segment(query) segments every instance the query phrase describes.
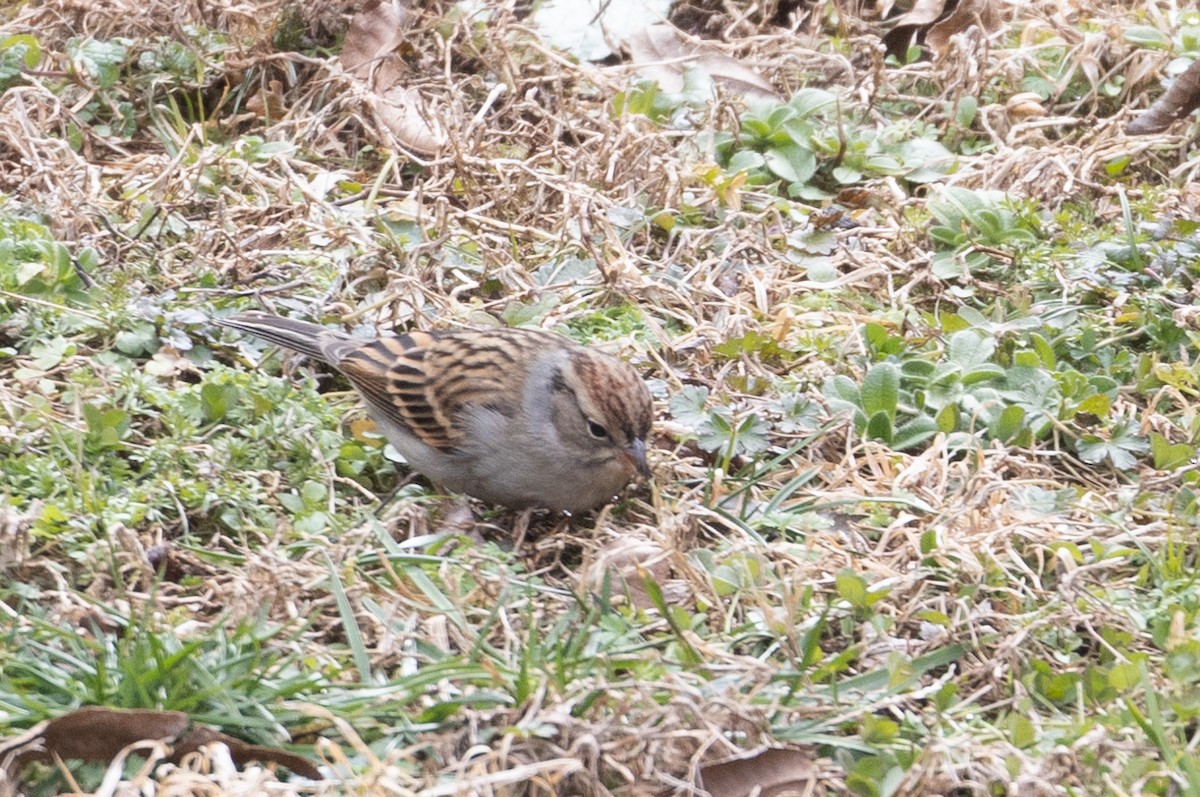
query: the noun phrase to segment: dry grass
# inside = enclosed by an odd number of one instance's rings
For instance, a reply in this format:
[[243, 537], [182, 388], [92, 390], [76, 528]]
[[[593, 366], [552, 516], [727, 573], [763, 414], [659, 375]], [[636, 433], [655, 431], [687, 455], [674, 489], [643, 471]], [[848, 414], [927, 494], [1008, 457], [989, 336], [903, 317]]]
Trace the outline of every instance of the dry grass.
[[[935, 794], [1060, 794], [1093, 787], [1088, 754], [1127, 743], [1100, 728], [1049, 753], [978, 734], [969, 715], [1026, 711], [1030, 660], [1058, 655], [1044, 630], [1070, 630], [1083, 646], [1107, 647], [1113, 630], [1144, 637], [1136, 618], [1096, 596], [1095, 584], [1135, 589], [1138, 571], [1123, 558], [1073, 557], [1072, 549], [1119, 549], [1170, 545], [1166, 519], [1128, 514], [1121, 474], [1067, 466], [1042, 452], [992, 447], [966, 457], [938, 440], [918, 453], [898, 453], [832, 422], [817, 440], [750, 483], [719, 471], [667, 415], [666, 397], [699, 385], [746, 413], [775, 413], [762, 387], [785, 380], [812, 395], [832, 372], [855, 374], [864, 323], [884, 317], [897, 329], [917, 319], [906, 310], [959, 302], [931, 272], [924, 234], [910, 222], [924, 202], [885, 178], [870, 186], [877, 200], [837, 240], [834, 282], [811, 281], [782, 252], [795, 220], [777, 200], [747, 185], [731, 201], [700, 175], [707, 158], [696, 132], [610, 112], [609, 101], [629, 80], [621, 69], [574, 63], [542, 46], [514, 5], [498, 6], [485, 27], [446, 8], [421, 8], [402, 48], [406, 84], [419, 90], [450, 142], [439, 155], [406, 152], [338, 61], [276, 49], [272, 41], [286, 23], [330, 47], [354, 8], [328, 3], [45, 2], [2, 11], [4, 34], [34, 33], [57, 71], [73, 37], [129, 38], [134, 51], [162, 37], [194, 42], [187, 25], [225, 33], [229, 46], [192, 87], [127, 86], [140, 125], [130, 139], [98, 131], [91, 102], [112, 99], [85, 79], [63, 91], [60, 72], [33, 73], [0, 102], [0, 190], [46, 219], [57, 240], [99, 251], [95, 282], [208, 310], [251, 298], [272, 309], [383, 327], [442, 327], [494, 321], [515, 305], [533, 306], [546, 326], [583, 323], [605, 309], [636, 306], [645, 329], [606, 335], [654, 381], [661, 411], [653, 486], [589, 519], [540, 518], [517, 554], [482, 545], [437, 552], [426, 561], [452, 606], [441, 605], [411, 575], [393, 540], [418, 539], [439, 527], [428, 502], [401, 499], [383, 525], [370, 518], [330, 539], [297, 541], [287, 522], [240, 535], [163, 519], [109, 528], [80, 557], [21, 539], [15, 522], [0, 549], [54, 597], [49, 619], [67, 626], [116, 605], [133, 617], [149, 606], [169, 632], [182, 617], [193, 636], [258, 621], [296, 629], [289, 643], [323, 669], [346, 657], [348, 610], [375, 672], [406, 679], [436, 652], [492, 651], [481, 666], [524, 661], [522, 648], [569, 617], [584, 623], [606, 573], [649, 570], [695, 629], [650, 614], [629, 638], [674, 638], [653, 680], [615, 668], [581, 671], [568, 688], [536, 681], [523, 703], [484, 708], [469, 703], [483, 688], [446, 677], [410, 699], [411, 715], [447, 699], [468, 701], [453, 721], [411, 732], [395, 717], [358, 729], [335, 708], [310, 706], [292, 739], [323, 758], [336, 785], [282, 783], [261, 769], [236, 770], [223, 754], [114, 781], [105, 794], [692, 794], [702, 765], [797, 734], [838, 734], [878, 716], [935, 727], [930, 700], [950, 682], [964, 707], [926, 741], [894, 793]], [[1028, 62], [1051, 33], [1070, 43], [1069, 61], [1097, 87], [1112, 69], [1127, 75], [1119, 96], [1066, 99], [1018, 119], [1000, 101], [979, 109], [990, 151], [962, 158], [953, 182], [1038, 199], [1047, 211], [1088, 201], [1102, 220], [1120, 214], [1117, 193], [1140, 188], [1110, 180], [1104, 168], [1120, 153], [1147, 179], [1183, 158], [1181, 137], [1123, 138], [1124, 105], [1146, 105], [1163, 61], [1110, 36], [1077, 31], [1136, 15], [1136, 7], [1087, 6], [1064, 20], [1054, 3], [1008, 5], [1004, 31], [953, 45], [942, 58], [905, 67], [883, 67], [868, 10], [842, 19], [844, 42], [833, 48], [815, 19], [784, 31], [725, 3], [706, 26], [726, 33], [723, 50], [758, 70], [785, 94], [812, 84], [835, 87], [881, 121], [905, 102], [931, 127], [947, 129], [946, 103], [1034, 71]], [[836, 576], [851, 570], [888, 595], [868, 616], [844, 612], [823, 645], [827, 657], [858, 644], [857, 673], [961, 644], [965, 655], [901, 688], [836, 699], [820, 688], [799, 699], [782, 672], [804, 683], [802, 636], [839, 594]], [[812, 469], [786, 506], [809, 509], [812, 528], [768, 539], [735, 517]], [[717, 343], [760, 331], [788, 350], [783, 359], [714, 356]], [[629, 209], [699, 210], [706, 223], [667, 232], [653, 223], [627, 224]], [[145, 548], [166, 541], [185, 579], [156, 585]], [[751, 568], [749, 582], [732, 595], [696, 552], [708, 549], [718, 561]], [[740, 105], [726, 96], [696, 115], [696, 127], [736, 128]], [[29, 407], [29, 383], [8, 378], [18, 356], [0, 364], [0, 406]], [[1033, 489], [1077, 488], [1070, 511], [1047, 513], [1028, 508]], [[847, 793], [844, 759], [823, 758], [814, 793]], [[373, 494], [330, 471], [327, 483], [348, 502], [370, 507]], [[112, 338], [93, 327], [64, 371], [81, 365]], [[546, 276], [556, 264], [590, 257], [598, 266], [584, 275]], [[62, 424], [80, 426], [79, 410], [58, 396], [53, 411]], [[263, 156], [245, 142], [253, 135], [291, 146]], [[182, 360], [166, 379], [194, 383], [198, 370]], [[291, 486], [259, 471], [267, 500]], [[501, 514], [484, 536], [503, 540], [513, 518]], [[1027, 32], [1026, 47], [1002, 47], [1013, 25]], [[210, 343], [211, 328], [194, 323], [177, 328]], [[211, 457], [206, 440], [195, 440], [189, 455]], [[361, 188], [324, 191], [332, 179]], [[741, 505], [720, 501], [739, 488]], [[204, 549], [231, 557], [222, 567]]]

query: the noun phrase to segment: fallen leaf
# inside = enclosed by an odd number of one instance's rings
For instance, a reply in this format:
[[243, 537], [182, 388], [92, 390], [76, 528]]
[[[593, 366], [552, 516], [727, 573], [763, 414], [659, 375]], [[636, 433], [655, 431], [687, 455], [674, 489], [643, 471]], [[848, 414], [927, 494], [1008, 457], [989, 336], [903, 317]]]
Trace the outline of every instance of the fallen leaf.
[[941, 53], [945, 51], [951, 37], [975, 25], [979, 26], [986, 32], [996, 29], [999, 25], [999, 16], [990, 0], [961, 0], [951, 12], [929, 27], [924, 40], [926, 45], [936, 52]]
[[375, 116], [395, 137], [401, 145], [424, 154], [437, 153], [445, 144], [445, 133], [435, 121], [432, 113], [416, 89], [394, 86], [375, 98], [374, 107]]
[[647, 26], [631, 34], [625, 43], [638, 75], [655, 80], [663, 91], [677, 93], [684, 89], [684, 72], [690, 68], [700, 69], [710, 77], [713, 82], [738, 95], [754, 99], [778, 100], [779, 96], [769, 82], [755, 71], [709, 46], [687, 38], [680, 30], [667, 22]]
[[413, 20], [412, 15], [396, 0], [384, 0], [375, 6], [365, 9], [354, 16], [347, 31], [339, 58], [344, 70], [359, 84], [363, 101], [380, 127], [390, 133], [400, 147], [425, 155], [434, 155], [446, 144], [446, 134], [438, 123], [436, 109], [414, 88], [402, 86], [401, 82], [406, 73], [405, 64], [397, 52]]
[[917, 0], [912, 9], [895, 20], [891, 29], [883, 37], [887, 54], [894, 56], [903, 63], [909, 48], [917, 37], [917, 34], [938, 20], [945, 10], [946, 0]]
[[286, 112], [283, 98], [284, 94], [282, 82], [276, 79], [269, 80], [268, 86], [253, 94], [246, 102], [246, 109], [257, 116], [265, 118], [270, 121], [277, 121], [283, 118]]
[[600, 61], [612, 55], [614, 46], [628, 38], [632, 33], [666, 18], [671, 6], [670, 0], [544, 0], [535, 5], [532, 21], [539, 34], [551, 46], [568, 52], [581, 61]]
[[1009, 117], [1015, 120], [1028, 118], [1045, 116], [1046, 112], [1039, 95], [1032, 92], [1021, 92], [1009, 98], [1006, 102], [1005, 108]]
[[700, 771], [700, 786], [710, 794], [722, 797], [781, 797], [785, 794], [809, 794], [817, 783], [817, 769], [814, 763], [815, 757], [811, 752], [790, 748], [767, 748], [755, 753], [703, 766]]
[[378, 5], [363, 10], [353, 17], [347, 30], [339, 58], [344, 69], [360, 78], [367, 77], [373, 63], [393, 53], [404, 40], [404, 36], [411, 24], [411, 15], [394, 0], [382, 0]]
[[647, 610], [653, 606], [646, 584], [647, 577], [656, 582], [664, 593], [683, 600], [685, 596], [676, 595], [677, 591], [669, 579], [671, 568], [669, 550], [650, 540], [629, 535], [613, 540], [603, 546], [591, 564], [583, 568], [585, 581], [594, 589], [602, 588], [606, 579], [614, 594], [626, 594], [634, 607]]
[[835, 197], [836, 202], [848, 208], [859, 209], [869, 207], [881, 207], [883, 203], [882, 198], [878, 196], [871, 190], [861, 186], [847, 186], [839, 190]]

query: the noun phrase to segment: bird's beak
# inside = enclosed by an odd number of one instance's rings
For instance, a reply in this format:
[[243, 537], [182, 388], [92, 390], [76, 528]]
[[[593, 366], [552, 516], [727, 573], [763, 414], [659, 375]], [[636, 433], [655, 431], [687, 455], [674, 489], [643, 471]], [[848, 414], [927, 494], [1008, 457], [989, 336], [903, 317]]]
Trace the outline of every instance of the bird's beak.
[[639, 475], [648, 480], [651, 475], [647, 462], [646, 455], [646, 445], [644, 440], [638, 439], [634, 439], [625, 450], [635, 467]]

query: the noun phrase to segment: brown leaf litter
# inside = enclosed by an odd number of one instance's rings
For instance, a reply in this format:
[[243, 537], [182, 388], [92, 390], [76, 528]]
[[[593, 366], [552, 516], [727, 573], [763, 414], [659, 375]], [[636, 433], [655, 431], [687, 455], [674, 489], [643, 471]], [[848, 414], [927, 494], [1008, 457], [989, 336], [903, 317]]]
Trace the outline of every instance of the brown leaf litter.
[[[206, 122], [123, 139], [75, 122], [92, 89], [82, 77], [66, 101], [39, 75], [6, 92], [0, 107], [0, 189], [40, 208], [62, 239], [95, 246], [112, 273], [132, 259], [153, 259], [166, 286], [188, 295], [252, 296], [290, 309], [316, 303], [350, 321], [394, 326], [462, 324], [548, 298], [557, 324], [630, 300], [648, 309], [656, 350], [622, 339], [673, 395], [685, 385], [705, 386], [759, 414], [772, 411], [750, 385], [783, 378], [818, 384], [829, 366], [807, 343], [813, 337], [840, 338], [847, 360], [875, 308], [830, 309], [820, 299], [852, 286], [897, 309], [919, 296], [946, 299], [898, 205], [868, 202], [857, 229], [836, 232], [835, 283], [810, 283], [778, 250], [793, 221], [750, 185], [719, 189], [698, 176], [692, 135], [612, 112], [608, 100], [629, 86], [616, 72], [548, 52], [524, 27], [516, 8], [496, 3], [487, 19], [384, 3], [368, 8], [338, 3], [90, 3], [50, 0], [7, 14], [6, 30], [36, 31], [57, 66], [69, 36], [174, 36], [180, 24], [201, 24], [231, 35], [222, 73], [195, 91], [208, 99]], [[746, 773], [770, 759], [771, 781], [805, 794], [841, 790], [840, 769], [804, 745], [778, 752], [773, 729], [828, 716], [829, 704], [789, 702], [776, 677], [799, 660], [813, 601], [836, 601], [836, 574], [853, 570], [890, 589], [879, 626], [855, 631], [869, 643], [861, 666], [882, 665], [894, 651], [916, 657], [954, 639], [970, 651], [955, 663], [958, 688], [981, 701], [1013, 702], [1014, 673], [1040, 646], [1033, 631], [1057, 622], [1100, 644], [1100, 624], [1129, 625], [1085, 589], [1111, 565], [1077, 566], [1063, 545], [1123, 545], [1129, 531], [1101, 520], [1115, 507], [1114, 485], [1081, 472], [1074, 507], [1048, 515], [1028, 509], [1029, 495], [1054, 483], [1056, 475], [1034, 453], [994, 449], [963, 458], [938, 443], [913, 456], [857, 440], [841, 423], [729, 506], [710, 457], [664, 434], [657, 484], [624, 508], [558, 534], [531, 534], [527, 568], [550, 587], [505, 609], [487, 642], [515, 661], [531, 629], [547, 628], [605, 581], [638, 608], [651, 608], [648, 576], [672, 603], [712, 629], [759, 628], [779, 647], [773, 658], [709, 643], [703, 629], [678, 629], [679, 645], [699, 655], [697, 671], [673, 670], [655, 679], [583, 676], [599, 712], [586, 712], [541, 686], [522, 705], [463, 710], [461, 723], [422, 736], [421, 754], [402, 746], [382, 754], [347, 722], [316, 706], [307, 709], [328, 732], [311, 745], [331, 779], [361, 794], [688, 794], [727, 775], [749, 792]], [[0, 572], [42, 585], [57, 603], [50, 618], [100, 635], [116, 631], [96, 622], [96, 603], [129, 601], [207, 628], [264, 615], [303, 634], [298, 646], [345, 642], [343, 617], [330, 588], [329, 560], [340, 564], [348, 607], [379, 672], [404, 673], [416, 642], [459, 653], [480, 643], [388, 558], [366, 526], [297, 556], [268, 531], [250, 542], [215, 535], [206, 543], [243, 563], [219, 569], [184, 551], [156, 549], [179, 531], [166, 523], [111, 530], [87, 552], [92, 560], [117, 563], [79, 595], [44, 550], [29, 547], [27, 510], [0, 516]], [[973, 14], [908, 16], [904, 24], [923, 26], [932, 61], [884, 69], [877, 30], [858, 18], [844, 20], [853, 56], [838, 55], [796, 32], [711, 13], [739, 38], [701, 45], [675, 32], [635, 60], [672, 70], [689, 61], [759, 94], [829, 83], [871, 115], [884, 103], [912, 103], [920, 123], [948, 130], [948, 109], [1007, 73], [1022, 74], [1029, 52], [999, 47], [997, 34], [1025, 13], [1011, 5], [997, 24], [988, 4], [962, 3]], [[1075, 100], [1011, 96], [980, 107], [980, 124], [993, 150], [960, 160], [957, 185], [1005, 189], [1054, 204], [1117, 190], [1103, 178], [1107, 161], [1177, 146], [1168, 136], [1130, 141]], [[151, 744], [153, 768], [111, 777], [147, 794], [323, 794], [310, 782], [285, 783], [260, 765], [237, 767], [229, 745], [211, 745], [184, 761]], [[904, 785], [908, 793], [965, 792], [1006, 777], [1018, 752], [1006, 745], [964, 751], [951, 740], [927, 748]], [[824, 507], [801, 513], [814, 527], [763, 542], [731, 519], [732, 509], [760, 506], [809, 467], [819, 475], [782, 508]], [[508, 585], [483, 546], [463, 548], [437, 575], [449, 583], [480, 579], [461, 599], [472, 621], [494, 609]], [[1080, 38], [1070, 65], [1097, 81], [1122, 65], [1131, 69], [1117, 102], [1136, 103], [1156, 85], [1156, 73], [1114, 46]], [[315, 38], [347, 30], [340, 57], [321, 60], [272, 47], [276, 23], [294, 12]], [[914, 692], [838, 706], [838, 723], [926, 710], [940, 672]], [[785, 364], [713, 356], [715, 344], [760, 329], [795, 353]], [[1074, 748], [1023, 769], [1023, 793], [1038, 794], [1073, 778], [1086, 750]], [[713, 226], [668, 232], [652, 223], [628, 225], [623, 210], [720, 209]], [[699, 559], [707, 549], [757, 582], [743, 606]], [[258, 160], [223, 144], [245, 130], [299, 147]], [[391, 519], [399, 538], [430, 533], [427, 508], [409, 504]], [[728, 91], [704, 111], [728, 130], [739, 116], [738, 91]], [[328, 297], [307, 297], [313, 262], [339, 271]], [[594, 259], [591, 271], [538, 281], [540, 265]], [[0, 402], [22, 402], [35, 387], [0, 380]], [[414, 715], [454, 690], [443, 682], [412, 701]], [[868, 510], [880, 496], [905, 503], [882, 523]], [[238, 106], [226, 88], [254, 84], [254, 105]], [[1071, 35], [1048, 14], [1031, 8], [1028, 22]], [[1142, 545], [1161, 541], [1167, 531], [1148, 522], [1138, 532]], [[379, 233], [381, 224], [416, 230], [406, 244]], [[150, 588], [168, 559], [181, 575]], [[870, 187], [882, 198], [904, 194], [881, 179]], [[197, 273], [213, 274], [219, 289], [197, 287]], [[1020, 607], [1036, 603], [1047, 609], [1027, 618]], [[49, 400], [67, 423], [71, 409]]]

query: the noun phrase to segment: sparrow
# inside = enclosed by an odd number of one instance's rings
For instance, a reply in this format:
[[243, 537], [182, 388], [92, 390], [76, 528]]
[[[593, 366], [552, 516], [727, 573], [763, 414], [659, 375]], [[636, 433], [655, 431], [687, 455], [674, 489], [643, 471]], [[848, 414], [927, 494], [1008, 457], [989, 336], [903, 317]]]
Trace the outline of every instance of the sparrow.
[[648, 479], [647, 444], [654, 412], [649, 390], [637, 371], [626, 361], [543, 330], [501, 328], [418, 332], [362, 339], [319, 325], [264, 313], [250, 312], [216, 320], [220, 325], [252, 335], [326, 363], [346, 377], [389, 442], [415, 470], [446, 489], [514, 509], [542, 508], [579, 513], [611, 500], [635, 475]]

